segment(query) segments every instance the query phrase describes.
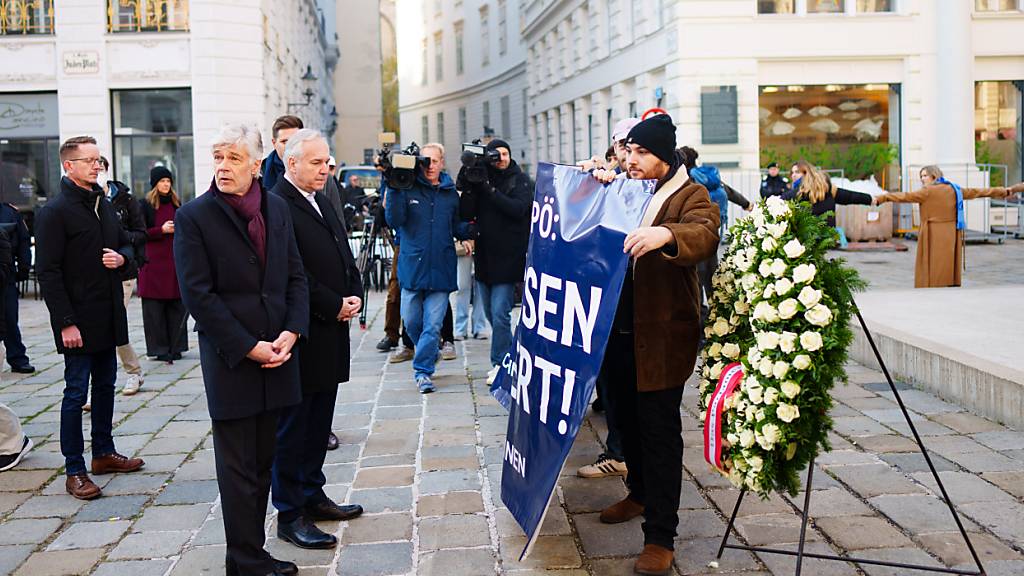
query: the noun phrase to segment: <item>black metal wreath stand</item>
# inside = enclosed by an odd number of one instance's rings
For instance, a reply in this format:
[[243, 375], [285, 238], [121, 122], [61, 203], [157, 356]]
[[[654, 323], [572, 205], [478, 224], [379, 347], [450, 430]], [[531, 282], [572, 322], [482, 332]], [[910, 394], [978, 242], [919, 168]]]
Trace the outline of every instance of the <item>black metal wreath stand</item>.
[[914, 424], [897, 388], [886, 366], [856, 303], [850, 299], [859, 322], [921, 452], [962, 537], [977, 567], [977, 571], [942, 567], [911, 564], [845, 556], [805, 552], [806, 531], [808, 522], [813, 479], [814, 459], [809, 462], [803, 507], [801, 513], [801, 526], [797, 550], [793, 551], [774, 548], [751, 546], [729, 543], [729, 538], [733, 530], [736, 517], [747, 490], [742, 488], [731, 515], [717, 555], [720, 560], [726, 548], [771, 554], [796, 556], [795, 576], [801, 576], [803, 557], [883, 566], [924, 571], [972, 576], [984, 576], [985, 572], [979, 557], [970, 539]]

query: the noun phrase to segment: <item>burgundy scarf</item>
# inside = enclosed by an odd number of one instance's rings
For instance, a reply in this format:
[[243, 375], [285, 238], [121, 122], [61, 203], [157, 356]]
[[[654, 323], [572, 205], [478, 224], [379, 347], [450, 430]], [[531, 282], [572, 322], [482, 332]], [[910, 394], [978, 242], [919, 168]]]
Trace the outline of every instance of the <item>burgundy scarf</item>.
[[261, 209], [262, 205], [262, 193], [258, 179], [253, 179], [250, 189], [243, 195], [225, 194], [216, 189], [215, 182], [211, 189], [217, 193], [235, 212], [247, 225], [247, 231], [250, 239], [255, 247], [262, 266], [266, 267], [266, 228]]

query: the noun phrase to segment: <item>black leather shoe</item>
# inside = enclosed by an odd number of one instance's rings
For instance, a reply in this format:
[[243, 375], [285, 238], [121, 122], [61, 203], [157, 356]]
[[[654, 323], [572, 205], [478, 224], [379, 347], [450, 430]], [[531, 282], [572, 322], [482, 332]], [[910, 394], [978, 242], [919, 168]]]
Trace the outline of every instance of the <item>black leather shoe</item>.
[[335, 450], [339, 447], [339, 440], [335, 433], [331, 432], [329, 435], [326, 449], [330, 451]]
[[35, 366], [29, 365], [24, 365], [22, 366], [12, 366], [11, 371], [15, 373], [28, 374], [32, 374], [36, 372]]
[[[291, 562], [276, 559], [272, 559], [274, 566], [274, 571], [267, 576], [292, 576], [298, 573], [298, 569], [297, 565]], [[226, 576], [239, 576], [239, 572], [237, 566], [231, 557], [227, 557], [225, 566], [226, 570]]]
[[292, 522], [283, 524], [279, 522], [277, 534], [279, 538], [301, 548], [312, 549], [326, 549], [336, 547], [338, 538], [322, 531], [309, 520], [301, 516]]
[[342, 521], [354, 519], [363, 513], [363, 508], [359, 505], [339, 505], [329, 500], [305, 507], [305, 516], [314, 521]]

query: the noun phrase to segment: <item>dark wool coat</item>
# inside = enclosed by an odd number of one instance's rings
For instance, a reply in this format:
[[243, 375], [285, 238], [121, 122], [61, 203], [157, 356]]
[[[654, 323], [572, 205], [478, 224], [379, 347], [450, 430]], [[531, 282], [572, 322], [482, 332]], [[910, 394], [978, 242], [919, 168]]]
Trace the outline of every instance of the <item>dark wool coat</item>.
[[147, 247], [147, 263], [139, 273], [138, 293], [141, 298], [167, 300], [177, 300], [181, 298], [176, 275], [173, 244], [174, 234], [165, 234], [162, 230], [163, 222], [174, 221], [177, 209], [168, 197], [168, 201], [162, 201], [157, 210], [147, 201], [143, 201], [143, 208], [145, 215], [145, 229], [148, 240]]
[[129, 186], [119, 181], [110, 181], [109, 185], [112, 194], [109, 199], [114, 208], [122, 227], [127, 235], [135, 253], [135, 257], [124, 270], [121, 276], [123, 281], [138, 278], [139, 271], [146, 261], [145, 247], [147, 238], [145, 220], [143, 216], [142, 204], [132, 195]]
[[284, 200], [261, 189], [263, 215], [266, 228], [266, 266], [262, 267], [244, 222], [224, 200], [211, 190], [178, 209], [175, 221], [174, 250], [177, 275], [184, 304], [196, 322], [204, 381], [211, 418], [217, 420], [244, 418], [301, 402], [301, 391], [297, 345], [290, 360], [278, 368], [266, 369], [246, 357], [259, 340], [274, 341], [285, 329], [304, 337], [308, 334], [309, 306], [307, 283], [293, 233], [290, 213]]
[[701, 294], [695, 266], [716, 252], [719, 241], [719, 213], [704, 187], [686, 178], [685, 171], [679, 170], [678, 175], [662, 185], [674, 190], [661, 206], [651, 225], [664, 227], [673, 233], [674, 244], [646, 254], [635, 261], [633, 271], [634, 342], [637, 365], [637, 388], [641, 393], [682, 387], [693, 371], [698, 350], [701, 326], [700, 308]]
[[[58, 353], [91, 354], [128, 343], [128, 331], [121, 279], [121, 269], [110, 270], [102, 264], [103, 249], [108, 248], [120, 252], [127, 262], [135, 257], [127, 235], [122, 228], [112, 205], [103, 196], [102, 189], [84, 190], [65, 177], [61, 181], [61, 194], [39, 209], [35, 222], [36, 244], [36, 268], [40, 289], [47, 306]], [[78, 326], [85, 346], [70, 350], [64, 348], [60, 330], [71, 325]]]
[[306, 198], [285, 178], [281, 178], [273, 192], [287, 202], [291, 214], [296, 242], [303, 264], [309, 289], [309, 338], [302, 343], [299, 355], [303, 394], [309, 394], [325, 390], [349, 379], [350, 361], [350, 322], [339, 322], [337, 318], [344, 297], [357, 296], [362, 298], [363, 292], [360, 276], [343, 227], [332, 205], [322, 193], [316, 193], [315, 200], [323, 216], [319, 215]]
[[508, 169], [501, 171], [488, 167], [489, 181], [475, 186], [469, 186], [462, 193], [460, 200], [461, 215], [464, 220], [475, 221], [478, 233], [474, 257], [476, 280], [488, 285], [511, 284], [522, 281], [526, 263], [526, 255], [529, 242], [531, 209], [534, 192], [531, 180], [513, 160]]

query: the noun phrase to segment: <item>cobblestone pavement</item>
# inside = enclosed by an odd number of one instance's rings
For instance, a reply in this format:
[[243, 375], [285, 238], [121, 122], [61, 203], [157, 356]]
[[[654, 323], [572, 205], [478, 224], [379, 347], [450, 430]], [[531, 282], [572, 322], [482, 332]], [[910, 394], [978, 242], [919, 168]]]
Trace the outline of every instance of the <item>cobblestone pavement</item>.
[[[521, 564], [516, 559], [526, 540], [500, 502], [499, 490], [506, 415], [485, 390], [487, 340], [458, 343], [458, 360], [440, 363], [437, 393], [421, 397], [414, 389], [408, 364], [391, 365], [372, 347], [382, 334], [378, 322], [366, 333], [355, 332], [352, 381], [342, 386], [334, 424], [342, 445], [327, 458], [328, 493], [339, 501], [363, 504], [368, 513], [352, 522], [320, 524], [343, 542], [337, 551], [304, 551], [271, 538], [267, 546], [276, 556], [300, 563], [303, 575], [605, 575], [628, 574], [642, 544], [639, 519], [617, 527], [599, 524], [596, 513], [626, 494], [621, 478], [586, 480], [574, 476], [577, 467], [595, 460], [604, 437], [603, 418], [592, 415], [582, 430], [566, 466], [541, 537], [531, 557]], [[0, 573], [33, 576], [81, 574], [141, 576], [223, 574], [224, 538], [214, 471], [210, 428], [195, 348], [172, 366], [145, 360], [146, 381], [138, 396], [116, 398], [116, 437], [118, 450], [147, 459], [140, 474], [96, 476], [105, 497], [86, 504], [65, 494], [57, 436], [63, 365], [53, 349], [42, 303], [26, 299], [22, 305], [26, 341], [39, 373], [26, 377], [3, 373], [0, 400], [15, 409], [37, 446], [17, 469], [0, 474]], [[851, 384], [836, 388], [834, 451], [817, 459], [808, 550], [847, 552], [858, 556], [967, 567], [970, 559], [944, 506], [934, 495], [933, 482], [879, 373], [851, 364]], [[971, 415], [928, 394], [908, 389], [903, 394], [990, 575], [1024, 574], [1024, 434]], [[792, 574], [788, 558], [728, 551], [717, 569], [709, 567], [737, 493], [703, 463], [693, 386], [684, 401], [685, 457], [676, 570], [678, 574]], [[736, 529], [749, 544], [793, 545], [798, 533], [797, 499], [775, 496], [765, 502], [748, 497], [740, 511]], [[907, 574], [903, 571], [808, 560], [804, 574]], [[131, 329], [137, 349], [143, 350], [138, 301], [131, 310]], [[276, 534], [272, 508], [267, 515], [268, 534]]]

